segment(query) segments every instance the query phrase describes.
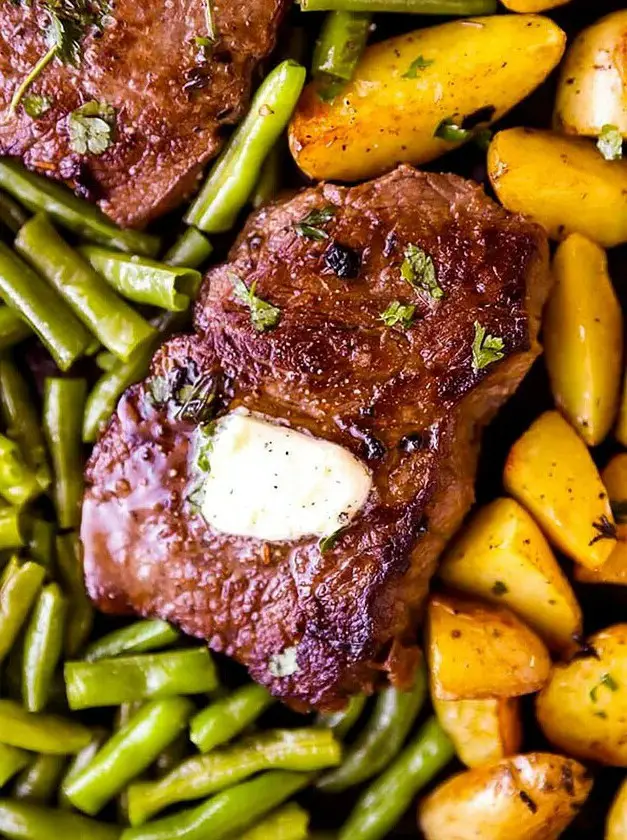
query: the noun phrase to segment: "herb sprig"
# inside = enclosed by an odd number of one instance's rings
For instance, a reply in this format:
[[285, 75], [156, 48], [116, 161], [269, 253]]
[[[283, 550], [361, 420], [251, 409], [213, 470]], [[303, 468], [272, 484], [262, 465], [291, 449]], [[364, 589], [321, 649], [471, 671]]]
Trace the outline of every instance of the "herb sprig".
[[93, 100], [84, 104], [70, 113], [68, 120], [68, 127], [71, 149], [77, 153], [83, 155], [87, 154], [100, 155], [104, 153], [112, 143], [115, 126], [115, 110], [107, 103]]
[[610, 124], [603, 125], [597, 141], [597, 148], [604, 158], [609, 161], [613, 161], [621, 159], [623, 155], [623, 136], [617, 126]]
[[475, 333], [472, 345], [472, 367], [475, 372], [486, 367], [491, 364], [500, 360], [504, 357], [504, 350], [505, 344], [501, 337], [491, 335], [486, 333], [486, 329], [476, 320], [474, 326]]
[[438, 283], [436, 271], [432, 258], [416, 245], [409, 243], [404, 253], [404, 260], [400, 267], [401, 276], [416, 290], [427, 293], [434, 300], [441, 300], [444, 296], [444, 292]]
[[233, 282], [233, 294], [235, 299], [247, 306], [249, 308], [251, 321], [255, 329], [260, 332], [274, 328], [279, 322], [281, 315], [280, 309], [257, 296], [255, 293], [257, 283], [255, 280], [248, 289], [245, 284], [240, 278], [235, 275], [230, 275]]
[[312, 209], [306, 216], [293, 226], [299, 236], [318, 241], [322, 241], [328, 239], [329, 235], [324, 228], [336, 214], [337, 208], [331, 204], [324, 207]]

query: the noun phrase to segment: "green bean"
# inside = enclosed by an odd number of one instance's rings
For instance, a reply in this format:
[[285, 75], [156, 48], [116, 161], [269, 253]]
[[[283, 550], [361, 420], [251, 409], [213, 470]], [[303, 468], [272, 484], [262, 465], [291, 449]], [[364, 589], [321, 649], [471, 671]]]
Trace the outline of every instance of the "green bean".
[[113, 369], [119, 361], [115, 355], [107, 351], [100, 351], [95, 358], [96, 363], [100, 370], [105, 371], [109, 371]]
[[351, 696], [345, 708], [336, 712], [322, 714], [317, 717], [317, 725], [331, 729], [338, 738], [342, 739], [347, 735], [357, 722], [363, 712], [367, 699], [365, 695], [361, 694]]
[[259, 175], [263, 162], [287, 124], [301, 92], [305, 80], [306, 70], [290, 59], [278, 65], [266, 78], [257, 91], [247, 115], [237, 129], [220, 158], [214, 166], [198, 196], [187, 212], [185, 221], [208, 233], [228, 231], [233, 225], [239, 212], [249, 199]]
[[[37, 564], [27, 561], [20, 565], [17, 561], [5, 569], [0, 586], [0, 663], [4, 659], [11, 649], [17, 638], [18, 634], [25, 623], [32, 606], [41, 588], [45, 575], [45, 570]], [[2, 740], [2, 732], [0, 728], [0, 740]]]
[[432, 716], [418, 734], [385, 772], [375, 780], [361, 796], [340, 833], [339, 840], [382, 840], [398, 822], [418, 792], [451, 761], [455, 754], [453, 744], [436, 719]]
[[[0, 241], [0, 295], [30, 326], [51, 354], [57, 365], [62, 371], [66, 371], [85, 351], [91, 340], [90, 334], [61, 297], [49, 284], [33, 271], [29, 265], [4, 244]], [[0, 170], [6, 161], [0, 160]]]
[[380, 13], [400, 13], [426, 15], [447, 15], [462, 16], [491, 14], [496, 11], [496, 0], [298, 0], [302, 12], [315, 11], [338, 11]]
[[70, 840], [118, 840], [122, 829], [118, 827], [99, 822], [77, 814], [55, 809], [43, 807], [29, 803], [6, 800], [0, 800], [0, 835], [10, 840], [59, 840], [63, 838]]
[[104, 215], [96, 206], [77, 197], [66, 188], [51, 180], [31, 173], [14, 160], [5, 158], [0, 161], [0, 186], [16, 198], [32, 212], [45, 211], [59, 225], [78, 234], [84, 239], [127, 252], [153, 256], [159, 251], [159, 238], [136, 230], [119, 228]]
[[68, 662], [65, 666], [65, 680], [69, 705], [72, 710], [94, 707], [117, 705], [126, 701], [172, 696], [179, 694], [197, 694], [213, 690], [218, 684], [217, 671], [208, 651], [205, 647], [177, 651], [121, 657], [93, 662]]
[[48, 521], [37, 517], [31, 517], [29, 523], [28, 554], [40, 565], [44, 566], [50, 576], [54, 567], [56, 528], [54, 523]]
[[8, 306], [0, 305], [0, 350], [5, 350], [20, 343], [33, 335], [29, 326], [15, 310]]
[[0, 551], [6, 549], [22, 547], [25, 543], [25, 538], [23, 525], [24, 519], [21, 509], [14, 506], [0, 506]]
[[422, 666], [417, 670], [413, 688], [408, 692], [401, 691], [391, 686], [384, 689], [379, 695], [370, 720], [354, 744], [347, 750], [344, 760], [339, 768], [323, 776], [318, 782], [318, 788], [327, 792], [339, 792], [373, 777], [389, 764], [399, 751], [413, 725], [424, 702], [426, 694], [426, 679], [425, 670]]
[[273, 200], [279, 191], [281, 179], [281, 168], [283, 161], [283, 149], [281, 144], [277, 143], [270, 151], [262, 165], [260, 174], [251, 197], [250, 202], [255, 210]]
[[119, 398], [126, 389], [146, 376], [153, 356], [157, 348], [168, 334], [183, 323], [180, 314], [167, 313], [153, 322], [159, 333], [153, 339], [137, 349], [127, 363], [118, 363], [102, 375], [93, 388], [87, 400], [83, 424], [83, 442], [91, 443], [95, 441], [115, 410]]
[[4, 192], [0, 192], [0, 220], [9, 231], [15, 235], [22, 226], [28, 219], [28, 214], [21, 205], [10, 196]]
[[309, 814], [295, 803], [290, 803], [272, 814], [254, 827], [239, 836], [239, 840], [306, 840], [308, 834]]
[[315, 771], [339, 764], [342, 750], [330, 731], [309, 728], [269, 731], [248, 739], [225, 750], [190, 757], [166, 776], [154, 782], [138, 782], [130, 786], [128, 793], [129, 815], [131, 825], [142, 824], [157, 812], [175, 803], [201, 798], [225, 789], [263, 770], [289, 770], [303, 772]]
[[12, 700], [0, 699], [0, 741], [6, 744], [39, 753], [67, 755], [78, 752], [91, 741], [91, 731], [76, 721], [48, 714], [35, 714], [27, 712], [20, 704]]
[[39, 483], [43, 490], [47, 489], [51, 481], [51, 475], [39, 413], [34, 403], [27, 383], [20, 373], [16, 365], [9, 359], [5, 357], [0, 359], [0, 398], [3, 417], [8, 437], [16, 441], [27, 465], [36, 473]]
[[62, 779], [59, 787], [58, 802], [60, 808], [68, 810], [73, 808], [72, 804], [65, 793], [66, 787], [70, 789], [74, 781], [91, 762], [104, 744], [108, 738], [108, 732], [103, 729], [94, 730], [92, 740], [79, 752], [73, 756]]
[[14, 798], [43, 805], [49, 804], [55, 795], [66, 765], [66, 757], [62, 755], [42, 754], [35, 757], [33, 761], [20, 775], [16, 780], [12, 793]]
[[146, 320], [113, 291], [96, 270], [62, 239], [44, 214], [38, 214], [27, 222], [16, 237], [15, 246], [19, 252], [54, 288], [100, 343], [123, 360], [127, 360], [134, 349], [150, 338], [154, 332]]
[[248, 683], [225, 697], [213, 702], [192, 718], [190, 726], [190, 739], [201, 752], [205, 753], [222, 744], [226, 743], [239, 734], [258, 718], [275, 700], [265, 688], [255, 683]]
[[83, 491], [83, 460], [81, 436], [81, 427], [86, 396], [86, 381], [82, 379], [46, 378], [44, 385], [44, 404], [43, 417], [44, 431], [52, 458], [54, 479], [53, 492], [56, 512], [59, 525], [62, 529], [75, 528], [80, 522], [80, 513]]
[[90, 815], [94, 815], [133, 779], [150, 766], [162, 750], [184, 730], [193, 708], [192, 702], [186, 698], [172, 697], [152, 701], [144, 705], [125, 726], [113, 735], [100, 750], [89, 765], [76, 775], [64, 789], [64, 794], [74, 806]]
[[164, 262], [174, 266], [178, 266], [197, 269], [208, 259], [213, 250], [212, 244], [196, 227], [187, 227], [174, 243], [164, 256]]
[[170, 311], [185, 311], [196, 296], [202, 279], [200, 272], [194, 269], [173, 266], [147, 258], [127, 255], [90, 245], [79, 248], [81, 254], [100, 275], [122, 296], [137, 303], [155, 306]]
[[68, 613], [66, 619], [64, 650], [68, 656], [75, 656], [80, 652], [90, 634], [93, 625], [94, 611], [85, 589], [81, 556], [81, 544], [75, 532], [57, 536], [56, 543], [57, 564], [60, 578], [68, 599]]
[[32, 759], [32, 755], [28, 752], [15, 747], [0, 743], [0, 789], [14, 776], [30, 763]]
[[310, 782], [311, 778], [308, 774], [277, 771], [263, 774], [251, 780], [223, 791], [194, 808], [171, 815], [145, 825], [126, 829], [121, 840], [207, 840], [224, 840], [232, 835], [240, 838], [242, 830], [252, 825], [260, 818], [284, 802]]
[[67, 605], [59, 587], [55, 582], [47, 586], [41, 591], [27, 627], [24, 642], [22, 681], [22, 697], [26, 709], [31, 712], [42, 712], [48, 702], [53, 676], [61, 656], [64, 632], [64, 624]]
[[314, 51], [312, 71], [315, 78], [326, 77], [348, 81], [352, 79], [357, 64], [367, 42], [372, 18], [371, 14], [345, 11], [334, 11], [326, 16]]
[[96, 661], [100, 659], [115, 657], [125, 653], [137, 653], [157, 650], [169, 646], [180, 639], [180, 633], [165, 621], [156, 619], [139, 621], [114, 631], [89, 645], [84, 652], [84, 658], [88, 661]]
[[42, 490], [36, 475], [24, 462], [19, 447], [15, 442], [0, 434], [0, 495], [11, 504], [21, 506], [41, 494]]

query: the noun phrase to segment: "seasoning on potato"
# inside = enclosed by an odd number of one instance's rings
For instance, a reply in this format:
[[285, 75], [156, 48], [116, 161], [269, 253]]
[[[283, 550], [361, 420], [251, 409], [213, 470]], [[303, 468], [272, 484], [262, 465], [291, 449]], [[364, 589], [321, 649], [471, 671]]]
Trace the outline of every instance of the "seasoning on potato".
[[572, 645], [572, 636], [581, 632], [582, 621], [581, 610], [568, 580], [558, 564], [544, 535], [527, 511], [513, 499], [500, 498], [480, 509], [445, 555], [438, 572], [445, 583], [461, 591], [497, 603], [501, 603], [513, 610], [555, 650], [568, 650]]
[[557, 411], [548, 411], [541, 415], [514, 444], [509, 452], [504, 471], [504, 486], [533, 516], [553, 543], [563, 552], [586, 567], [597, 568], [604, 564], [616, 545], [617, 532], [607, 493], [588, 449], [582, 439]]
[[428, 604], [426, 623], [426, 648], [430, 671], [432, 692], [436, 698], [444, 700], [512, 697], [534, 692], [543, 686], [548, 677], [551, 664], [547, 649], [539, 637], [506, 608], [450, 595], [433, 594]]
[[615, 420], [619, 402], [623, 355], [623, 320], [621, 308], [608, 273], [607, 259], [604, 250], [582, 235], [574, 233], [558, 246], [553, 262], [555, 282], [544, 316], [543, 329], [546, 363], [556, 404], [590, 447], [596, 445], [606, 437]]
[[[426, 163], [472, 137], [474, 127], [495, 122], [542, 83], [561, 58], [566, 43], [563, 31], [547, 17], [505, 15], [456, 21], [404, 34], [367, 47], [349, 84], [331, 101], [323, 101], [319, 94], [321, 82], [315, 81], [306, 87], [291, 121], [289, 136], [291, 151], [299, 167], [311, 178], [352, 181], [367, 178], [392, 169], [398, 162]], [[420, 56], [420, 68], [411, 70]]]
[[627, 136], [627, 77], [625, 73], [625, 52], [627, 44], [627, 8], [607, 15], [579, 33], [568, 50], [562, 63], [555, 105], [554, 120], [556, 129], [565, 133], [598, 137], [602, 132], [604, 126], [614, 126], [623, 137]]
[[518, 698], [493, 698], [470, 700], [440, 700], [433, 696], [433, 706], [440, 724], [453, 742], [457, 756], [467, 767], [476, 767], [496, 761], [519, 752], [522, 740], [522, 733], [519, 702]]
[[548, 682], [537, 697], [536, 706], [537, 719], [547, 739], [559, 749], [577, 757], [615, 766], [627, 766], [627, 624], [616, 624], [591, 636], [583, 649], [582, 654], [567, 664], [556, 664]]
[[591, 140], [561, 135], [547, 131], [517, 128], [500, 131], [493, 139], [488, 150], [488, 175], [499, 200], [507, 209], [524, 214], [543, 226], [552, 239], [561, 240], [571, 233], [578, 232], [605, 247], [612, 247], [627, 241], [627, 160], [606, 161]]
[[518, 840], [555, 840], [565, 830], [585, 801], [592, 787], [592, 779], [585, 767], [572, 759], [548, 753], [531, 753], [508, 758], [491, 765], [465, 771], [446, 781], [420, 803], [417, 820], [427, 840]]

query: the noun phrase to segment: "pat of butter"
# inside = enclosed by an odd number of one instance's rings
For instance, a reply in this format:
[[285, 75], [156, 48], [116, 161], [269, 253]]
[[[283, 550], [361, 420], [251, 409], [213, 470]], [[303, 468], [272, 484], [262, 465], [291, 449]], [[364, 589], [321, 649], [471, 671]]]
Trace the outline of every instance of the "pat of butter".
[[219, 532], [271, 541], [294, 540], [307, 536], [325, 537], [345, 526], [366, 501], [372, 486], [372, 477], [366, 466], [342, 446], [276, 424], [246, 412], [236, 411], [217, 421], [209, 455], [210, 469], [203, 486], [201, 510], [207, 523]]

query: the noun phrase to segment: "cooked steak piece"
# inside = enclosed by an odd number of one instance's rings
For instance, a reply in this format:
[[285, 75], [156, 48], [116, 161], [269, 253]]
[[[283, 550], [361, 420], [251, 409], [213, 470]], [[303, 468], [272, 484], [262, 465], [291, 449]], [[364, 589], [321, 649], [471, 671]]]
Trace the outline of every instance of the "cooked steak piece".
[[[399, 685], [407, 685], [419, 655], [416, 628], [436, 559], [473, 501], [473, 484], [481, 430], [522, 379], [539, 350], [536, 337], [549, 282], [546, 238], [538, 227], [494, 204], [477, 185], [452, 175], [426, 174], [404, 165], [385, 177], [350, 189], [324, 183], [252, 215], [226, 263], [209, 271], [196, 307], [194, 335], [174, 337], [157, 353], [149, 379], [127, 391], [89, 463], [82, 530], [87, 585], [92, 598], [105, 611], [163, 617], [245, 664], [254, 678], [293, 704], [335, 708], [356, 690], [371, 691], [387, 678]], [[289, 531], [299, 520], [293, 512], [319, 480], [317, 463], [329, 464], [339, 451], [345, 455], [340, 473], [329, 472], [342, 493], [349, 484], [359, 497], [366, 473], [372, 484], [365, 497], [338, 517], [346, 525], [329, 539]], [[244, 417], [261, 421], [262, 454], [235, 444]], [[324, 443], [313, 469], [303, 469], [302, 432], [307, 444]], [[286, 493], [282, 457], [297, 470]], [[311, 493], [311, 504], [330, 505], [329, 498]], [[278, 430], [276, 453], [268, 429]], [[273, 491], [283, 501], [273, 510]]]
[[[216, 43], [208, 43], [207, 0], [118, 0], [111, 4], [103, 0], [17, 0], [0, 3], [0, 154], [21, 157], [26, 165], [39, 172], [65, 181], [80, 193], [96, 198], [104, 211], [121, 225], [140, 226], [180, 203], [193, 190], [204, 165], [218, 152], [222, 142], [222, 127], [235, 123], [246, 109], [255, 65], [272, 51], [278, 24], [288, 0], [211, 0]], [[8, 108], [17, 89], [50, 46], [55, 33], [52, 20], [60, 21], [63, 31], [60, 53], [34, 79], [14, 113]], [[94, 117], [105, 120], [94, 125]]]

